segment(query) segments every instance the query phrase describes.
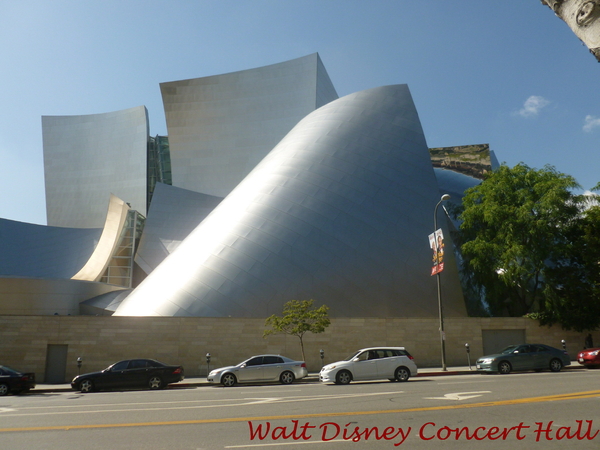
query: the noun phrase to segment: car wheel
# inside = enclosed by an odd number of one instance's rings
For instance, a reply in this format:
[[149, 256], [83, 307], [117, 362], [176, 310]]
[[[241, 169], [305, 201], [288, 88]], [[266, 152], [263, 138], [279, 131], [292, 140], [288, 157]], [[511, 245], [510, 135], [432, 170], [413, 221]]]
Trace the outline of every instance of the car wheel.
[[405, 367], [398, 367], [395, 372], [395, 379], [401, 382], [405, 382], [406, 381], [410, 378], [410, 374], [409, 370]]
[[280, 382], [283, 384], [292, 384], [295, 379], [295, 377], [293, 373], [289, 371], [284, 371], [280, 376]]
[[221, 378], [221, 382], [224, 387], [231, 387], [235, 385], [237, 381], [235, 375], [230, 373], [225, 373]]
[[80, 382], [79, 386], [79, 390], [83, 393], [88, 393], [93, 391], [94, 390], [94, 386], [92, 381], [88, 379], [85, 379]]
[[9, 390], [8, 385], [4, 384], [0, 384], [0, 396], [4, 396], [8, 394]]
[[511, 372], [512, 368], [511, 364], [507, 361], [501, 361], [498, 366], [498, 370], [500, 374], [508, 374]]
[[345, 385], [350, 383], [352, 379], [352, 376], [350, 372], [346, 370], [341, 370], [343, 371], [339, 371], [336, 375], [336, 384], [338, 384]]
[[161, 389], [163, 386], [164, 388], [162, 379], [158, 376], [154, 376], [149, 379], [148, 385], [150, 389], [154, 390]]
[[558, 372], [562, 369], [563, 365], [561, 361], [560, 360], [555, 358], [550, 361], [550, 370], [554, 372]]

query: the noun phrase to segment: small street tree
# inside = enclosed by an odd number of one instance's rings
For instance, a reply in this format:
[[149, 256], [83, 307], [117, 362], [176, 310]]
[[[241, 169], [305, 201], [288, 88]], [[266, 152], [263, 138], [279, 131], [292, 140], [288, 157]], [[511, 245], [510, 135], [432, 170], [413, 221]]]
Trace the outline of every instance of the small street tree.
[[315, 309], [313, 306], [314, 300], [291, 300], [284, 305], [282, 317], [275, 315], [268, 317], [265, 322], [265, 326], [271, 328], [264, 331], [263, 337], [273, 334], [277, 334], [281, 333], [299, 337], [303, 360], [306, 361], [303, 339], [304, 334], [308, 332], [315, 333], [322, 333], [330, 324], [328, 313], [329, 308], [325, 305]]

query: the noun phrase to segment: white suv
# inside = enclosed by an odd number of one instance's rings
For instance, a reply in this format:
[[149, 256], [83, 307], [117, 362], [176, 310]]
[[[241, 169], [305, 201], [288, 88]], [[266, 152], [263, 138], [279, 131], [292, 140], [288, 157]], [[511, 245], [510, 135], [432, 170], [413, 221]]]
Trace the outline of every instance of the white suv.
[[373, 347], [359, 350], [345, 360], [337, 362], [324, 366], [320, 372], [320, 381], [325, 383], [329, 382], [333, 382], [337, 384], [347, 384], [353, 381], [388, 379], [391, 381], [406, 381], [412, 376], [417, 376], [417, 367], [413, 360], [413, 358], [404, 347]]

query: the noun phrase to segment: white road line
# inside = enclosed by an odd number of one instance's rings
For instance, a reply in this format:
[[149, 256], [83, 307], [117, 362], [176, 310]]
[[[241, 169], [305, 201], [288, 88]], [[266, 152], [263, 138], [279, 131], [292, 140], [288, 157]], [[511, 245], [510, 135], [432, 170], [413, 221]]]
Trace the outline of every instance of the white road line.
[[[359, 398], [363, 397], [396, 394], [402, 393], [402, 391], [397, 391], [393, 392], [352, 394], [299, 397], [263, 398], [246, 398], [241, 404], [239, 399], [229, 399], [217, 400], [220, 402], [230, 401], [239, 403], [208, 405], [203, 404], [199, 405], [164, 407], [107, 409], [98, 410], [99, 407], [108, 406], [120, 406], [120, 404], [104, 405], [72, 405], [62, 406], [62, 408], [97, 408], [93, 410], [61, 411], [57, 412], [55, 407], [44, 407], [39, 409], [45, 409], [52, 408], [54, 411], [33, 413], [31, 412], [20, 413], [17, 409], [15, 414], [2, 414], [2, 417], [12, 417], [33, 416], [56, 415], [81, 414], [82, 413], [93, 414], [131, 412], [178, 410], [203, 409], [246, 406], [261, 403], [286, 403], [304, 401], [325, 401], [334, 399], [351, 398]], [[148, 403], [135, 403], [131, 404], [122, 404], [123, 406], [140, 405], [148, 405]], [[180, 404], [182, 402], [162, 402], [166, 404], [176, 403]], [[30, 407], [27, 409], [38, 409], [34, 407]], [[199, 401], [194, 401], [191, 403], [199, 403]], [[153, 401], [151, 405], [157, 405]], [[201, 402], [206, 403], [206, 399]]]
[[446, 394], [442, 397], [424, 397], [424, 399], [443, 400], [452, 400], [457, 401], [469, 399], [479, 397], [483, 395], [481, 394], [491, 393], [491, 391], [477, 391], [473, 392], [469, 392], [451, 393]]

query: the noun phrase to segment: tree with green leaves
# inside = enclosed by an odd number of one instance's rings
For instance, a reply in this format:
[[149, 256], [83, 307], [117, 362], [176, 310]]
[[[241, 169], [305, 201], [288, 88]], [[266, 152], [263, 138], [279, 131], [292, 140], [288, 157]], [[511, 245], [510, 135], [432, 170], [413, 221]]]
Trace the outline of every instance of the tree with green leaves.
[[581, 332], [594, 329], [600, 326], [600, 205], [596, 201], [585, 209], [567, 231], [569, 243], [563, 256], [556, 264], [546, 270], [545, 300], [538, 313], [534, 313], [530, 316], [539, 319], [540, 323], [550, 325], [558, 322], [565, 328]]
[[329, 309], [325, 304], [318, 308], [313, 308], [314, 300], [291, 300], [284, 305], [282, 317], [275, 315], [268, 317], [265, 322], [266, 327], [270, 326], [271, 328], [264, 331], [263, 337], [274, 334], [282, 333], [299, 337], [303, 360], [306, 361], [304, 348], [303, 337], [307, 332], [316, 333], [321, 333], [331, 324], [327, 314]]
[[489, 313], [495, 316], [522, 316], [529, 313], [538, 313], [554, 307], [548, 302], [549, 288], [558, 289], [562, 275], [550, 276], [549, 268], [554, 268], [567, 261], [577, 237], [575, 231], [583, 209], [583, 196], [574, 194], [572, 190], [579, 187], [574, 178], [559, 172], [549, 165], [538, 171], [521, 163], [512, 168], [505, 165], [489, 174], [481, 184], [467, 190], [463, 199], [460, 230], [461, 250], [465, 272], [469, 274], [468, 279], [482, 293]]

